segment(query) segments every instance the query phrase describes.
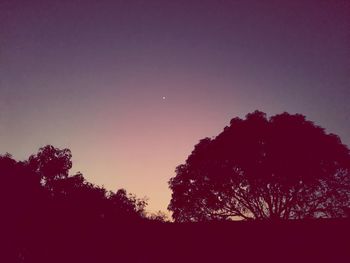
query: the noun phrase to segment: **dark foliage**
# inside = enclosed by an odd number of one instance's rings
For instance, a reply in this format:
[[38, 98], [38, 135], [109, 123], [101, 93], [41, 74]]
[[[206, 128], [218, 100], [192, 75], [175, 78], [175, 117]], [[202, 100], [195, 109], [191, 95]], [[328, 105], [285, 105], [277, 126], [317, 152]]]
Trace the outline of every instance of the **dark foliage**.
[[205, 138], [197, 144], [185, 164], [178, 166], [176, 170], [177, 175], [169, 181], [169, 185], [173, 192], [169, 208], [173, 213], [173, 218], [178, 222], [234, 219], [238, 218], [251, 219], [282, 219], [333, 218], [346, 217], [350, 204], [350, 156], [348, 148], [342, 144], [339, 138], [333, 134], [326, 134], [324, 129], [305, 119], [303, 115], [292, 115], [285, 113], [274, 116], [268, 119], [264, 113], [257, 111], [247, 115], [245, 119], [235, 118], [231, 120], [230, 126], [226, 127], [215, 139]]
[[[113, 193], [86, 181], [81, 173], [69, 175], [69, 170], [72, 166], [70, 150], [66, 149], [61, 150], [49, 145], [40, 149], [38, 153], [29, 157], [27, 161], [19, 162], [14, 160], [11, 155], [7, 154], [0, 156], [0, 167], [1, 189], [0, 194], [1, 226], [6, 229], [2, 233], [1, 240], [2, 248], [6, 248], [0, 257], [8, 255], [8, 259], [2, 262], [47, 262], [68, 262], [66, 255], [89, 255], [93, 258], [102, 251], [92, 249], [91, 254], [83, 251], [88, 248], [97, 240], [106, 238], [107, 229], [119, 229], [119, 238], [125, 238], [126, 231], [144, 219], [145, 215], [144, 209], [147, 204], [145, 200], [128, 193], [123, 188]], [[100, 262], [95, 258], [94, 262]]]
[[[323, 220], [268, 221], [234, 222], [186, 223], [180, 224], [167, 222], [166, 215], [161, 212], [151, 215], [148, 219], [145, 215], [146, 200], [138, 198], [122, 189], [112, 192], [87, 182], [81, 173], [70, 175], [69, 171], [72, 165], [70, 149], [61, 150], [51, 146], [45, 146], [25, 161], [15, 161], [10, 154], [0, 155], [0, 180], [1, 184], [0, 199], [0, 262], [46, 263], [77, 262], [229, 262], [237, 261], [248, 262], [348, 262], [350, 257], [349, 247], [350, 223], [349, 219]], [[334, 211], [341, 211], [348, 189], [347, 174], [343, 173], [341, 183], [338, 179], [331, 181], [338, 190], [339, 204]], [[277, 183], [283, 182], [283, 177], [274, 176]], [[197, 147], [210, 144], [211, 139]], [[348, 160], [345, 153], [344, 164]], [[258, 185], [259, 180], [252, 180]]]

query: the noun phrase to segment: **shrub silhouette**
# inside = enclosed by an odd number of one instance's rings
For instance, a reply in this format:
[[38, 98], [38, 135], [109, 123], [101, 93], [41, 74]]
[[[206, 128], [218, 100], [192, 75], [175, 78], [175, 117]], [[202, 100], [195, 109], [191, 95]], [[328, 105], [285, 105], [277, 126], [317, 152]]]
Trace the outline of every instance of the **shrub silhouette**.
[[208, 138], [202, 139], [195, 147], [185, 164], [179, 165], [176, 169], [176, 176], [170, 179], [169, 184], [172, 194], [172, 198], [168, 208], [173, 214], [174, 220], [178, 222], [234, 219], [238, 218], [249, 219], [292, 219], [345, 217], [350, 206], [350, 156], [348, 148], [342, 144], [339, 138], [333, 134], [326, 134], [324, 129], [305, 119], [304, 115], [283, 113], [272, 117], [268, 119], [265, 113], [258, 111], [247, 115], [245, 119], [235, 118], [231, 120], [230, 126], [226, 127], [219, 135], [212, 139]]

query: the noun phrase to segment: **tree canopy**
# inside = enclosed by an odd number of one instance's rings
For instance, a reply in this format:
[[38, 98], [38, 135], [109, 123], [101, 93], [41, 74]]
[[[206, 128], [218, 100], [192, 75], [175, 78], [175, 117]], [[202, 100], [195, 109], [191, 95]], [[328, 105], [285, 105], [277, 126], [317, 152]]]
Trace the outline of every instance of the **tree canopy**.
[[26, 161], [15, 161], [10, 154], [0, 155], [0, 172], [3, 188], [1, 192], [0, 205], [7, 211], [6, 215], [9, 221], [14, 220], [19, 220], [25, 217], [36, 217], [42, 220], [50, 213], [55, 216], [54, 220], [59, 221], [62, 217], [89, 220], [95, 218], [104, 218], [116, 220], [131, 220], [144, 217], [147, 203], [145, 199], [141, 199], [132, 194], [128, 194], [125, 189], [120, 189], [115, 192], [109, 191], [86, 181], [85, 177], [80, 173], [70, 175], [69, 172], [72, 166], [72, 155], [70, 149], [60, 149], [56, 148], [51, 145], [48, 145], [39, 149], [38, 153], [30, 156]]
[[350, 157], [349, 150], [341, 141], [339, 137], [333, 134], [327, 134], [324, 129], [307, 120], [304, 115], [283, 113], [268, 118], [264, 112], [256, 111], [247, 115], [245, 119], [237, 118], [232, 119], [229, 125], [215, 138], [204, 138], [197, 144], [185, 163], [176, 167], [176, 176], [170, 179], [169, 186], [172, 191], [172, 198], [168, 208], [173, 214], [174, 220], [178, 222], [238, 219], [292, 219], [345, 217], [350, 205]]

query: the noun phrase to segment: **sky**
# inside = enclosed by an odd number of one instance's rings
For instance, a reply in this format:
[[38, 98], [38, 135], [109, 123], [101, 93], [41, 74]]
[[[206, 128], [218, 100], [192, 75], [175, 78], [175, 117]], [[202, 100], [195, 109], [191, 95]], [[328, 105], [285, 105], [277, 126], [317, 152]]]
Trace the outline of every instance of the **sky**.
[[338, 134], [344, 143], [350, 146], [350, 2], [345, 0], [254, 1], [246, 0], [178, 0], [167, 1], [137, 0], [66, 0], [36, 1], [0, 0], [0, 154], [10, 152], [17, 160], [23, 160], [46, 144], [71, 149], [73, 156], [72, 174], [81, 171], [88, 181], [114, 191], [122, 187], [140, 197], [149, 197], [148, 211], [166, 210], [171, 194], [167, 182], [175, 173], [175, 168], [184, 162], [200, 139], [214, 136], [221, 132], [233, 117], [243, 117], [248, 113], [258, 109], [271, 116], [282, 112], [301, 113], [331, 133]]

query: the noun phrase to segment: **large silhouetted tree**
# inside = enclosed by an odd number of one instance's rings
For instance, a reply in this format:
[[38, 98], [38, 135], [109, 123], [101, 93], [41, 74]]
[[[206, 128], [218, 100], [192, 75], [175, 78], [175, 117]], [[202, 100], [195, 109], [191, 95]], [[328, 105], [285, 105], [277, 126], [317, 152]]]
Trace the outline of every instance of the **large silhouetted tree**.
[[344, 217], [350, 205], [350, 157], [348, 148], [342, 144], [338, 136], [325, 133], [324, 129], [305, 119], [304, 115], [284, 113], [267, 118], [264, 112], [257, 111], [247, 115], [246, 119], [234, 118], [226, 128], [215, 138], [205, 138], [198, 143], [185, 163], [176, 168], [176, 176], [169, 181], [169, 185], [172, 191], [172, 198], [168, 208], [173, 212], [174, 219], [179, 222], [190, 221], [219, 220], [240, 218], [247, 219], [299, 219], [325, 217]]

